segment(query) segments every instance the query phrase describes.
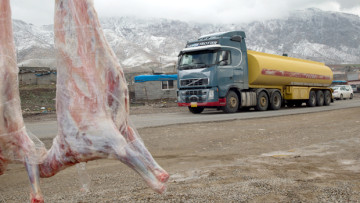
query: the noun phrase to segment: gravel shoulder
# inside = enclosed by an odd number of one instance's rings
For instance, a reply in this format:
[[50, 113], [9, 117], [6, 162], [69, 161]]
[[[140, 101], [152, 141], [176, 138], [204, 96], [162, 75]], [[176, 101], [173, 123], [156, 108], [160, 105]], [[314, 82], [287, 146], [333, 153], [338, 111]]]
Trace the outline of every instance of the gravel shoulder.
[[[42, 179], [41, 186], [46, 202], [358, 202], [360, 198], [360, 108], [347, 109], [324, 112], [266, 118], [220, 122], [200, 123], [138, 129], [145, 144], [161, 166], [169, 172], [171, 176], [166, 193], [161, 195], [157, 194], [150, 190], [136, 173], [119, 162], [111, 160], [98, 160], [87, 163], [87, 170], [91, 180], [91, 187], [88, 193], [80, 191], [79, 176], [75, 166], [61, 172], [52, 178]], [[0, 202], [28, 202], [29, 183], [23, 166], [11, 164], [4, 175], [0, 176]], [[45, 138], [44, 142], [48, 149], [53, 141]]]

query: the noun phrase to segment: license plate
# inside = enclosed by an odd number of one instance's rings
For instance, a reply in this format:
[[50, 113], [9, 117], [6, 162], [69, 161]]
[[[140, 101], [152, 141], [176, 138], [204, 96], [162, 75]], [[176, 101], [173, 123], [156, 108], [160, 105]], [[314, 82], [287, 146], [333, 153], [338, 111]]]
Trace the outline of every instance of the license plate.
[[197, 107], [198, 107], [197, 102], [191, 102], [191, 107], [194, 107], [192, 108]]

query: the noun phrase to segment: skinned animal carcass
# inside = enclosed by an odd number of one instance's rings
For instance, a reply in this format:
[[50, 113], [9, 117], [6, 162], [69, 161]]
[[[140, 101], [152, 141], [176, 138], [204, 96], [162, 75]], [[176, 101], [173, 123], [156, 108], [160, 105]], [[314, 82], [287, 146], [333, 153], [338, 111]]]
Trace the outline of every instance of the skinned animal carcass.
[[16, 61], [15, 47], [13, 38], [11, 17], [10, 0], [0, 0], [0, 176], [4, 173], [8, 164], [12, 162], [20, 162], [25, 164], [31, 184], [31, 202], [43, 202], [43, 198], [39, 186], [39, 177], [38, 164], [42, 156], [46, 154], [46, 150], [42, 143], [38, 140], [35, 140], [37, 144], [35, 144], [28, 134], [25, 127], [22, 115], [18, 85], [18, 69]]
[[58, 54], [57, 79], [57, 91], [56, 95], [57, 105], [58, 133], [46, 158], [40, 166], [40, 177], [51, 177], [61, 170], [78, 163], [103, 158], [117, 159], [126, 164], [140, 174], [152, 189], [161, 194], [166, 189], [164, 184], [169, 178], [169, 174], [158, 165], [144, 145], [137, 132], [129, 123], [129, 99], [127, 85], [123, 71], [114, 53], [109, 46], [101, 29], [93, 4], [92, 0], [56, 0], [55, 7], [55, 46]]

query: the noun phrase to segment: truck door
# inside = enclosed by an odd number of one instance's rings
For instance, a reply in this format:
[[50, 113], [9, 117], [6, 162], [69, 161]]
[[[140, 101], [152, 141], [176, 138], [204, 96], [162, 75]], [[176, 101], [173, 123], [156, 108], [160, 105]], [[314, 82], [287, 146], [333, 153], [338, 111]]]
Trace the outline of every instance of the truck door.
[[226, 69], [226, 71], [221, 71], [226, 73], [227, 79], [227, 83], [231, 83], [232, 86], [235, 86], [242, 89], [247, 87], [244, 87], [244, 70], [242, 64], [243, 61], [242, 56], [240, 49], [233, 49], [229, 50], [221, 50], [219, 53], [219, 68], [222, 69]]
[[234, 81], [234, 71], [233, 73], [234, 68], [232, 65], [232, 59], [230, 50], [222, 50], [218, 52], [219, 57], [218, 58], [218, 83], [220, 91], [219, 94], [220, 97], [225, 97], [226, 94], [229, 87], [233, 85]]
[[242, 52], [238, 49], [233, 49], [231, 52], [233, 60], [232, 62], [233, 64], [234, 82], [234, 83], [237, 87], [241, 89], [245, 88], [244, 85], [244, 70], [242, 64], [243, 60], [242, 56], [243, 58]]
[[220, 96], [224, 97], [226, 95], [227, 91], [230, 87], [234, 87], [234, 86], [242, 89], [244, 85], [244, 74], [243, 69], [241, 66], [241, 60], [242, 62], [241, 55], [241, 51], [237, 49], [223, 49], [218, 52], [219, 57], [218, 60], [218, 74], [219, 88], [221, 89]]

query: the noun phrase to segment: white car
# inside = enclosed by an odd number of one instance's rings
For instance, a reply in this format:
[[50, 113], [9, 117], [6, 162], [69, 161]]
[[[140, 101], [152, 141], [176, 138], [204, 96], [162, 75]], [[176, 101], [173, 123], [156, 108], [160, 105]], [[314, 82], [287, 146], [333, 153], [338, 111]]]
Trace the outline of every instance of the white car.
[[341, 99], [339, 100], [348, 99], [346, 98], [351, 99], [353, 98], [353, 90], [351, 86], [349, 85], [337, 85], [333, 87], [330, 87], [334, 90], [332, 94], [334, 99]]

